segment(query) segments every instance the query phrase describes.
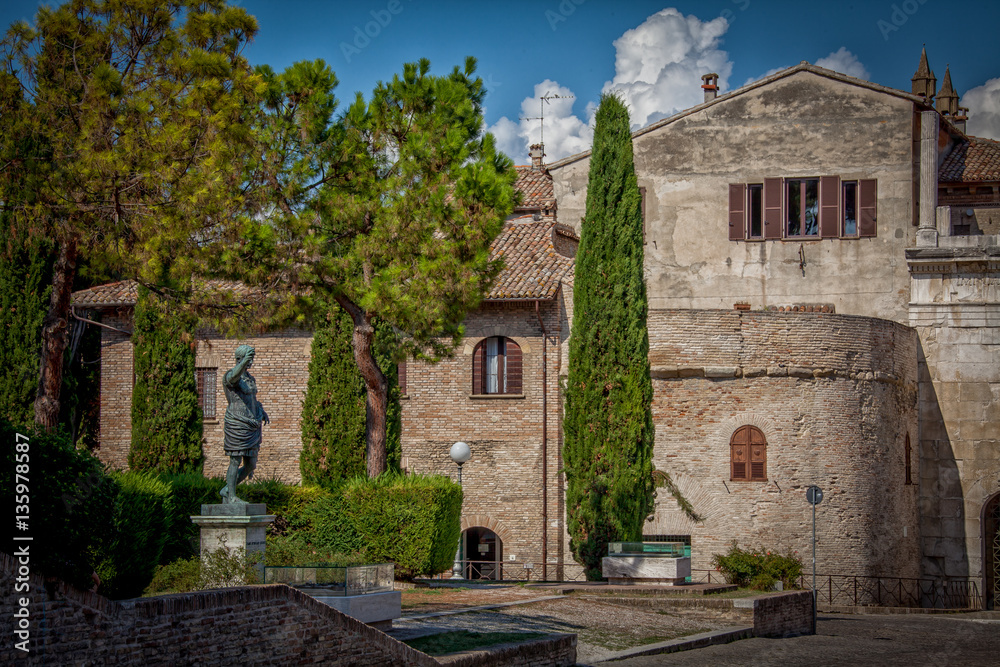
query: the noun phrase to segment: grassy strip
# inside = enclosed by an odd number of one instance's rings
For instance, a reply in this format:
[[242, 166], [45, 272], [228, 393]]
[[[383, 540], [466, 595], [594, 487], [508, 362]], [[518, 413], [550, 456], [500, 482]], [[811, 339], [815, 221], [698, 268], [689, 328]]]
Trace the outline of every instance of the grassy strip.
[[546, 633], [530, 632], [497, 632], [479, 633], [462, 630], [418, 637], [404, 641], [411, 647], [432, 656], [436, 656], [514, 642], [518, 643], [545, 637]]

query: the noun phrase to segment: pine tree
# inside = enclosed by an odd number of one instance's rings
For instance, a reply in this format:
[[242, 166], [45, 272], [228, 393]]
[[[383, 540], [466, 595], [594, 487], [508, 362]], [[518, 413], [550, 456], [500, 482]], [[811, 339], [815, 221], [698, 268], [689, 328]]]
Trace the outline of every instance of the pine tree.
[[601, 563], [609, 542], [641, 540], [643, 522], [653, 509], [652, 462], [654, 431], [651, 413], [652, 389], [648, 356], [647, 301], [643, 270], [641, 199], [635, 174], [628, 111], [618, 97], [604, 95], [598, 108], [590, 167], [585, 216], [575, 267], [574, 307], [566, 394], [564, 462], [567, 481], [566, 505], [572, 552], [591, 580], [601, 578]]
[[[302, 415], [302, 452], [300, 456], [300, 469], [304, 483], [334, 485], [365, 473], [366, 429], [366, 388], [354, 359], [352, 341], [354, 325], [350, 317], [334, 304], [323, 322], [315, 331], [312, 343], [309, 377]], [[389, 393], [387, 453], [391, 470], [399, 468], [399, 392], [393, 381]], [[378, 327], [376, 357], [383, 372], [391, 381], [396, 377], [392, 356], [389, 352], [391, 331], [385, 327]]]
[[199, 471], [202, 459], [202, 414], [199, 407], [195, 374], [194, 321], [189, 315], [173, 312], [159, 299], [141, 286], [135, 310], [133, 336], [135, 381], [132, 394], [132, 436], [128, 462], [131, 469], [176, 473]]

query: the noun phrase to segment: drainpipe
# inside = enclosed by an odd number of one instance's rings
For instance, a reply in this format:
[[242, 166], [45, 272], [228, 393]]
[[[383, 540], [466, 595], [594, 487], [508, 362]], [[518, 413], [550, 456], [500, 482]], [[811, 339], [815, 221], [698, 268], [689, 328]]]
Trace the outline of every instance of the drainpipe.
[[540, 315], [540, 308], [539, 301], [535, 299], [535, 311], [543, 335], [542, 346], [542, 358], [543, 362], [542, 373], [542, 499], [542, 580], [547, 582], [547, 529], [548, 525], [547, 516], [547, 335], [548, 335]]

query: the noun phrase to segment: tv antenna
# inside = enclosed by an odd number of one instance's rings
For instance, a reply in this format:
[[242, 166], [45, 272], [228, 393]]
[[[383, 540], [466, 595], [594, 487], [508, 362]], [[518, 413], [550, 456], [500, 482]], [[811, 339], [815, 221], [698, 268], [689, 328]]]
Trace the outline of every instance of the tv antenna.
[[550, 103], [550, 100], [555, 99], [573, 99], [576, 97], [572, 95], [565, 96], [556, 94], [555, 95], [550, 92], [546, 92], [546, 94], [539, 98], [540, 114], [538, 117], [522, 117], [521, 120], [540, 120], [540, 143], [544, 145], [544, 105]]

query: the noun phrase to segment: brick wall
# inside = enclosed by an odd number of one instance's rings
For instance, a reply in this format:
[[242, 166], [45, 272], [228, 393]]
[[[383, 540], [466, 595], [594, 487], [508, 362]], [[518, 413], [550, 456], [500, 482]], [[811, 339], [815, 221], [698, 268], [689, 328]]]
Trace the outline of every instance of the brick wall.
[[[5, 638], [4, 664], [99, 665], [155, 665], [204, 664], [237, 666], [287, 664], [362, 665], [438, 665], [436, 660], [284, 584], [208, 591], [114, 602], [94, 593], [83, 592], [56, 581], [44, 581], [37, 575], [29, 575], [30, 592], [14, 592], [14, 558], [0, 553], [0, 583], [3, 589], [0, 630]], [[30, 653], [14, 650], [14, 612], [19, 609], [17, 597], [29, 597]]]
[[[224, 476], [230, 461], [223, 451], [223, 422], [227, 403], [223, 389], [223, 375], [235, 364], [234, 351], [239, 344], [248, 343], [257, 349], [252, 373], [258, 384], [258, 398], [271, 419], [270, 424], [264, 426], [263, 439], [255, 475], [262, 477], [274, 477], [294, 484], [301, 480], [298, 461], [301, 450], [301, 408], [308, 380], [308, 366], [310, 359], [311, 333], [290, 329], [285, 331], [247, 339], [226, 339], [213, 332], [201, 331], [197, 333], [196, 368], [216, 368], [216, 419], [205, 419], [203, 449], [205, 458], [204, 473], [208, 476]], [[131, 402], [133, 382], [133, 348], [129, 335], [102, 328], [101, 408], [99, 458], [114, 468], [126, 469], [131, 439]], [[104, 322], [127, 331], [132, 329], [130, 308], [104, 316]]]
[[[409, 471], [456, 476], [456, 467], [447, 454], [452, 444], [461, 439], [472, 448], [472, 459], [463, 466], [463, 527], [484, 526], [497, 533], [502, 541], [502, 559], [509, 564], [504, 575], [514, 578], [524, 577], [523, 562], [533, 562], [532, 579], [542, 575], [542, 450], [543, 402], [542, 379], [543, 339], [539, 314], [549, 335], [544, 354], [547, 360], [546, 395], [548, 542], [549, 578], [562, 577], [561, 563], [572, 558], [565, 552], [563, 490], [560, 471], [561, 438], [559, 377], [561, 370], [561, 345], [568, 326], [561, 296], [556, 301], [540, 302], [537, 316], [535, 303], [487, 303], [465, 320], [466, 336], [453, 357], [434, 364], [410, 362], [407, 373], [407, 397], [403, 402], [403, 464]], [[478, 341], [490, 336], [508, 336], [522, 348], [523, 394], [516, 397], [472, 396], [472, 352]]]
[[[645, 528], [648, 534], [691, 535], [693, 568], [710, 569], [712, 554], [726, 552], [731, 541], [795, 552], [806, 561], [811, 545], [811, 510], [805, 499], [805, 488], [817, 483], [826, 495], [817, 511], [818, 565], [820, 572], [872, 575], [918, 576], [919, 561], [917, 484], [905, 484], [905, 438], [917, 438], [917, 342], [914, 330], [892, 322], [862, 317], [805, 313], [663, 310], [650, 313], [650, 332], [654, 380], [655, 466], [669, 473], [702, 520], [691, 521], [667, 492], [660, 490], [654, 521]], [[767, 482], [731, 481], [729, 438], [735, 430], [746, 423], [760, 428], [767, 440]], [[919, 461], [913, 450], [911, 481], [919, 480]]]

